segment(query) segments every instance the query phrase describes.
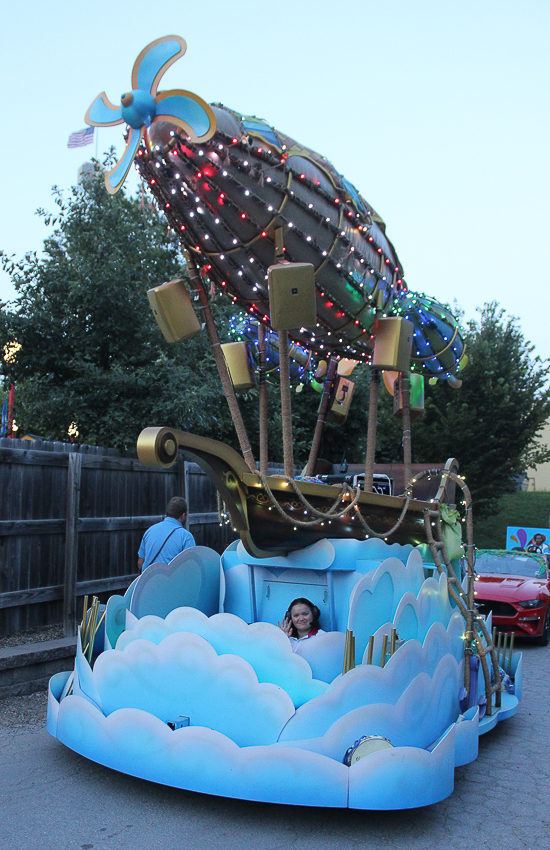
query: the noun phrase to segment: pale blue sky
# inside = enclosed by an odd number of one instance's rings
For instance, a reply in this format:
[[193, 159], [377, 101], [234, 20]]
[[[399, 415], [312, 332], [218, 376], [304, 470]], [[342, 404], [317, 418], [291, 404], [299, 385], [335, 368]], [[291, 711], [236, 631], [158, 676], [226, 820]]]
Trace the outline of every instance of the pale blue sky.
[[[451, 303], [455, 297], [469, 318], [483, 302], [495, 299], [520, 318], [522, 329], [541, 356], [550, 357], [547, 265], [545, 251], [550, 230], [548, 144], [549, 128], [550, 4], [545, 0], [364, 0], [296, 0], [284, 5], [245, 0], [153, 4], [142, 0], [80, 2], [30, 0], [3, 9], [1, 66], [5, 92], [1, 152], [3, 194], [0, 210], [0, 249], [19, 255], [41, 248], [47, 229], [34, 213], [38, 206], [53, 209], [51, 186], [70, 187], [81, 162], [95, 152], [95, 147], [67, 150], [68, 134], [85, 126], [83, 116], [92, 99], [103, 89], [115, 103], [129, 85], [133, 61], [151, 39], [177, 33], [187, 40], [187, 54], [168, 71], [160, 88], [180, 87], [266, 120], [328, 157], [382, 215], [400, 257], [410, 287]], [[121, 126], [99, 131], [99, 153], [112, 144], [123, 150]], [[0, 299], [12, 297], [10, 282], [4, 275], [0, 280]]]

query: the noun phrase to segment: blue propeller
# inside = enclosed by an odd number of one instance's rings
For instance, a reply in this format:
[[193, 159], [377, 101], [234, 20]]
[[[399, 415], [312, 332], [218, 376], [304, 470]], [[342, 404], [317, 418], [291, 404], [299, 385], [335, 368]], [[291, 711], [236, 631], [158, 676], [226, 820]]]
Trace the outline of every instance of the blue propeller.
[[110, 194], [116, 193], [125, 179], [147, 128], [156, 121], [167, 121], [180, 127], [195, 144], [208, 140], [216, 132], [216, 122], [212, 109], [203, 99], [186, 90], [176, 89], [157, 93], [158, 84], [166, 70], [186, 52], [186, 43], [180, 36], [166, 36], [152, 42], [143, 49], [134, 63], [131, 78], [132, 90], [122, 94], [119, 107], [112, 103], [104, 92], [98, 95], [86, 112], [85, 121], [92, 126], [103, 127], [126, 123], [130, 129], [125, 152], [114, 168], [105, 175], [106, 188]]

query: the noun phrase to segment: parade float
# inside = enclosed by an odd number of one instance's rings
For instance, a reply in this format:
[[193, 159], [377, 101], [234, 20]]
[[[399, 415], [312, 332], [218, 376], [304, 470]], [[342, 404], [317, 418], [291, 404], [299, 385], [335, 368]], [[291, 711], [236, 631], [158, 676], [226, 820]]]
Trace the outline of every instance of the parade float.
[[[365, 809], [401, 809], [432, 804], [452, 794], [455, 768], [477, 758], [479, 735], [516, 712], [521, 695], [521, 655], [491, 633], [491, 622], [476, 611], [472, 506], [468, 489], [453, 458], [443, 467], [411, 475], [410, 419], [421, 412], [423, 380], [446, 380], [457, 387], [466, 356], [457, 323], [446, 307], [409, 289], [381, 217], [327, 160], [261, 120], [203, 100], [186, 90], [157, 91], [163, 72], [186, 51], [183, 39], [171, 36], [154, 41], [137, 56], [130, 87], [116, 106], [103, 92], [90, 106], [85, 119], [94, 126], [127, 124], [127, 150], [105, 179], [109, 193], [119, 190], [133, 162], [178, 236], [186, 256], [189, 281], [160, 282], [148, 297], [164, 337], [178, 344], [205, 326], [242, 453], [207, 437], [165, 427], [145, 428], [137, 442], [142, 463], [170, 467], [182, 449], [207, 472], [239, 537], [221, 556], [203, 546], [181, 552], [170, 564], [151, 564], [123, 596], [111, 596], [104, 610], [85, 601], [74, 670], [51, 678], [47, 729], [69, 748], [99, 763], [147, 780], [200, 792], [267, 802]], [[365, 473], [355, 486], [324, 483], [315, 473], [325, 420], [345, 421], [353, 393], [352, 371], [357, 362], [372, 366]], [[382, 381], [394, 396], [394, 409], [403, 421], [405, 484], [403, 493], [374, 492], [377, 392]], [[293, 458], [290, 381], [311, 372], [322, 393], [307, 466], [298, 475]], [[306, 597], [319, 608], [323, 632], [293, 648], [277, 624], [294, 597]], [[210, 293], [217, 288], [249, 316], [248, 340], [221, 346], [210, 308]], [[283, 430], [284, 474], [269, 471], [266, 387], [272, 362], [277, 363]], [[260, 462], [254, 459], [235, 390], [253, 385], [258, 375]], [[430, 479], [432, 490], [414, 493]]]

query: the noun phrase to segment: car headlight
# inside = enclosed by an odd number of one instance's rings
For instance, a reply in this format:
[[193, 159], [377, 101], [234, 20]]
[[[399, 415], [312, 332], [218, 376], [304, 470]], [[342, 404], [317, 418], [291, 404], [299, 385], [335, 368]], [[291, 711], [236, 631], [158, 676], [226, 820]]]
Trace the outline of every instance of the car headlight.
[[520, 607], [525, 608], [534, 608], [542, 606], [544, 604], [542, 600], [538, 599], [533, 599], [525, 601], [519, 602], [517, 603]]

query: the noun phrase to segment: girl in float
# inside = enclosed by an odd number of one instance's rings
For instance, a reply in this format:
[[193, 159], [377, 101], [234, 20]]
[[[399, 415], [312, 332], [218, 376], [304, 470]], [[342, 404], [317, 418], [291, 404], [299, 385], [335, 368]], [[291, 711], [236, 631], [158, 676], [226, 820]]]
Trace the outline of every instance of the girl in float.
[[324, 632], [320, 627], [319, 621], [320, 613], [319, 608], [306, 598], [296, 598], [290, 605], [286, 613], [282, 624], [278, 622], [278, 626], [285, 632], [291, 642], [293, 652], [296, 652], [299, 641], [311, 638]]

